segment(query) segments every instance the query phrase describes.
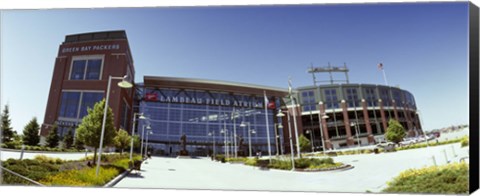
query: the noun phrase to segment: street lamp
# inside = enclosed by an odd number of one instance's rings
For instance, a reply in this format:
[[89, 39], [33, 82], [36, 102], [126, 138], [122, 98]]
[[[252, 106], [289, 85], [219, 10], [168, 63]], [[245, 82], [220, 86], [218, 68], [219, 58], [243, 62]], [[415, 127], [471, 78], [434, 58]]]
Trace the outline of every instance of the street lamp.
[[215, 132], [213, 131], [211, 132], [209, 132], [208, 135], [211, 136], [212, 136], [213, 144], [213, 157], [217, 156], [216, 155], [215, 146]]
[[105, 129], [106, 121], [108, 106], [111, 83], [111, 79], [121, 79], [122, 81], [116, 84], [120, 87], [123, 88], [132, 88], [133, 84], [128, 81], [128, 76], [126, 75], [123, 77], [115, 77], [109, 76], [107, 87], [106, 97], [103, 116], [101, 133], [100, 137], [99, 150], [99, 155], [97, 161], [96, 176], [98, 176], [100, 167], [101, 158], [103, 147], [103, 142]]
[[256, 132], [250, 128], [250, 122], [248, 122], [242, 121], [240, 125], [240, 127], [247, 127], [248, 134], [249, 150], [249, 157], [253, 156], [252, 155], [251, 140], [251, 134], [255, 134]]
[[[140, 153], [143, 157], [143, 146], [145, 145], [143, 145], [145, 130], [145, 125], [143, 125], [142, 130], [141, 146], [141, 153]], [[151, 128], [151, 127], [152, 126], [148, 125], [146, 127], [148, 132]]]
[[222, 134], [224, 134], [224, 148], [225, 158], [228, 158], [228, 153], [227, 138], [227, 131], [229, 130], [225, 129], [221, 129], [220, 132]]
[[[149, 150], [148, 149], [148, 145], [149, 135], [154, 133], [151, 131], [147, 131], [145, 150], [145, 155], [144, 156], [148, 158], [147, 155]], [[148, 161], [144, 162], [147, 163], [148, 163]]]
[[[277, 137], [277, 142], [279, 141], [278, 147], [280, 150], [280, 154], [283, 155], [283, 148], [282, 148], [283, 146], [280, 139], [280, 135], [275, 136]], [[279, 124], [278, 127], [278, 129], [283, 129], [283, 125], [281, 124]]]
[[[295, 169], [294, 155], [293, 150], [294, 152], [293, 145], [291, 129], [290, 120], [290, 115], [288, 111], [288, 110], [286, 111], [288, 119], [289, 132], [289, 136], [291, 152], [292, 171], [296, 170]], [[275, 116], [279, 117], [283, 117], [286, 115], [280, 110], [282, 109], [279, 109], [278, 114]], [[280, 127], [278, 128], [284, 128], [282, 127], [284, 126]]]
[[279, 154], [279, 140], [280, 136], [278, 134], [278, 128], [279, 130], [280, 126], [283, 126], [279, 123], [274, 123], [275, 132], [275, 136], [276, 152], [276, 156], [280, 155]]
[[313, 138], [312, 140], [313, 136], [313, 131], [309, 130], [306, 130], [306, 133], [310, 135], [310, 138], [311, 142], [310, 142], [311, 144], [312, 154], [314, 151]]
[[360, 143], [359, 136], [358, 127], [357, 129], [358, 124], [354, 122], [353, 121], [350, 125], [350, 126], [355, 127], [356, 134], [357, 140], [357, 151], [361, 150], [360, 149]]
[[133, 149], [134, 137], [136, 125], [136, 116], [140, 114], [139, 119], [146, 119], [144, 115], [142, 114], [144, 113], [134, 113], [133, 126], [131, 135], [131, 139], [130, 156], [130, 161], [132, 161]]

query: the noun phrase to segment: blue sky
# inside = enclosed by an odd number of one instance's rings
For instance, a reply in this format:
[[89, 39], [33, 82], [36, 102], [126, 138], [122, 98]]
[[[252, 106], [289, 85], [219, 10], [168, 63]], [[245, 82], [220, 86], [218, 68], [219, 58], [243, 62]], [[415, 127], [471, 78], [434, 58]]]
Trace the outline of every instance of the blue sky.
[[347, 64], [351, 71], [349, 75], [352, 83], [384, 84], [382, 74], [376, 67], [381, 61], [384, 65], [389, 84], [410, 91], [414, 95], [426, 129], [440, 128], [451, 125], [468, 123], [468, 3], [450, 3], [357, 4], [326, 5], [207, 7], [186, 7], [94, 9], [16, 10], [3, 11], [1, 16], [2, 74], [2, 104], [9, 103], [13, 128], [20, 132], [33, 116], [43, 123], [54, 63], [58, 48], [66, 35], [93, 31], [126, 30], [136, 68], [136, 82], [142, 82], [144, 75], [203, 78], [248, 83], [287, 88], [289, 75], [295, 87], [312, 85], [311, 76], [305, 72], [310, 65], [319, 66]]

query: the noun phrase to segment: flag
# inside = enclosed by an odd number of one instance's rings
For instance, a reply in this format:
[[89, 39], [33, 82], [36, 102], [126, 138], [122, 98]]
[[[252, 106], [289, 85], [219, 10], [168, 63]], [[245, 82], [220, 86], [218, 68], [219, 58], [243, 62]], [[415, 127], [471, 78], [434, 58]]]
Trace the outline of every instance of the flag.
[[275, 103], [274, 101], [270, 101], [267, 96], [266, 93], [266, 91], [264, 91], [264, 98], [265, 108], [271, 109], [275, 109], [276, 107], [275, 108]]
[[381, 70], [383, 70], [383, 64], [381, 63], [378, 64], [378, 69]]

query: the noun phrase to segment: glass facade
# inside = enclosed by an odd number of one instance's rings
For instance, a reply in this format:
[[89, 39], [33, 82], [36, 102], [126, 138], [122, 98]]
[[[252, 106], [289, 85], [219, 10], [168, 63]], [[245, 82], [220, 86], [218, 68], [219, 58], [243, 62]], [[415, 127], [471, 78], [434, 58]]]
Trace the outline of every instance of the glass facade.
[[373, 88], [365, 88], [364, 90], [364, 94], [365, 98], [364, 98], [366, 102], [368, 107], [373, 107], [378, 105], [377, 103], [377, 99], [375, 91], [377, 89]]
[[[240, 127], [241, 123], [249, 124], [251, 130], [255, 130], [255, 134], [250, 135], [253, 150], [268, 151], [267, 142], [267, 125], [265, 117], [264, 98], [245, 95], [237, 95], [218, 92], [211, 92], [191, 90], [167, 89], [147, 89], [137, 91], [144, 93], [143, 98], [139, 105], [139, 112], [149, 118], [149, 122], [141, 120], [138, 125], [141, 130], [145, 124], [149, 123], [152, 129], [153, 134], [149, 135], [149, 141], [156, 150], [160, 150], [166, 154], [173, 155], [180, 150], [179, 141], [181, 136], [185, 134], [187, 138], [187, 149], [190, 153], [194, 153], [198, 151], [205, 152], [213, 148], [213, 142], [215, 139], [216, 149], [216, 153], [223, 153], [225, 141], [232, 146], [234, 140], [237, 140], [237, 146], [241, 138], [243, 138], [243, 145], [248, 144], [248, 126]], [[272, 153], [275, 151], [275, 139], [273, 123], [274, 113], [272, 110], [268, 110], [269, 131]]]
[[355, 88], [347, 88], [345, 89], [346, 95], [346, 101], [348, 105], [348, 107], [352, 107], [352, 108], [360, 106], [359, 101], [359, 97], [357, 93], [357, 89]]
[[100, 78], [101, 69], [102, 63], [102, 59], [83, 59], [81, 60], [73, 60], [70, 78], [72, 80], [99, 80]]
[[314, 93], [313, 91], [305, 91], [301, 93], [302, 99], [303, 111], [312, 111], [316, 110], [316, 105]]
[[339, 107], [339, 103], [337, 95], [337, 93], [336, 89], [324, 89], [325, 99], [325, 103], [326, 109], [340, 108]]
[[63, 91], [61, 97], [59, 111], [59, 118], [57, 121], [59, 130], [58, 131], [60, 136], [63, 137], [64, 134], [66, 134], [68, 128], [72, 127], [76, 127], [79, 122], [81, 122], [82, 118], [88, 114], [88, 108], [92, 108], [95, 104], [103, 99], [104, 92], [94, 92], [72, 91]]

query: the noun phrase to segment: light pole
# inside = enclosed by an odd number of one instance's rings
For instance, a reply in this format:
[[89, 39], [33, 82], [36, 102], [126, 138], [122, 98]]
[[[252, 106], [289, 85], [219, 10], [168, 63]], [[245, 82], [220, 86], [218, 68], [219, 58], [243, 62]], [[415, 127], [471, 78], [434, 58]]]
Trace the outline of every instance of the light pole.
[[97, 176], [98, 176], [100, 168], [101, 158], [103, 147], [103, 142], [105, 129], [107, 114], [109, 98], [111, 84], [111, 80], [114, 79], [121, 79], [122, 81], [116, 84], [120, 87], [123, 88], [131, 88], [134, 86], [127, 80], [129, 76], [125, 75], [124, 77], [115, 77], [109, 76], [107, 87], [106, 97], [105, 101], [103, 118], [102, 122], [102, 126], [100, 138], [99, 149], [99, 155], [97, 160], [96, 175]]
[[275, 133], [275, 137], [276, 151], [276, 155], [278, 158], [279, 152], [279, 145], [278, 143], [280, 135], [279, 137], [278, 133], [278, 129], [282, 126], [280, 123], [274, 123]]
[[228, 158], [228, 154], [226, 153], [228, 153], [227, 138], [227, 129], [221, 129], [220, 132], [222, 134], [224, 134], [224, 150], [225, 158]]
[[134, 136], [135, 132], [136, 124], [136, 116], [140, 114], [139, 119], [146, 119], [143, 114], [144, 113], [134, 113], [133, 126], [131, 136], [131, 142], [130, 146], [131, 144], [130, 151], [130, 161], [132, 161], [133, 151]]
[[[149, 150], [148, 149], [148, 145], [149, 135], [154, 133], [151, 131], [147, 131], [145, 150], [145, 155], [144, 156], [148, 158], [147, 155]], [[148, 163], [148, 161], [145, 162]]]
[[214, 160], [216, 155], [215, 146], [215, 132], [213, 131], [211, 132], [209, 132], [208, 135], [211, 136], [212, 136], [213, 144], [213, 154]]
[[248, 122], [242, 121], [240, 125], [240, 127], [247, 127], [248, 134], [249, 150], [249, 157], [253, 156], [252, 155], [251, 140], [251, 134], [255, 134], [256, 132], [250, 128], [250, 122]]
[[361, 150], [360, 149], [360, 143], [359, 136], [358, 127], [357, 129], [358, 124], [354, 122], [353, 121], [350, 125], [350, 126], [355, 127], [356, 134], [357, 140], [357, 151]]
[[[293, 143], [291, 130], [290, 119], [290, 115], [288, 111], [288, 110], [286, 111], [288, 119], [289, 132], [289, 136], [291, 152], [292, 171], [296, 170], [295, 169], [294, 155], [293, 150], [294, 150], [293, 147]], [[283, 113], [279, 108], [279, 111], [277, 115], [277, 117], [283, 117], [286, 115], [284, 114]], [[281, 128], [283, 128], [282, 126]]]
[[313, 138], [312, 140], [313, 136], [313, 131], [309, 130], [306, 130], [306, 133], [310, 135], [310, 138], [311, 142], [310, 142], [311, 144], [312, 154], [314, 151]]
[[[141, 146], [141, 151], [140, 156], [141, 154], [143, 158], [143, 145], [144, 147], [143, 143], [145, 131], [145, 125], [143, 125], [142, 131]], [[151, 129], [150, 125], [147, 125], [147, 132]]]

